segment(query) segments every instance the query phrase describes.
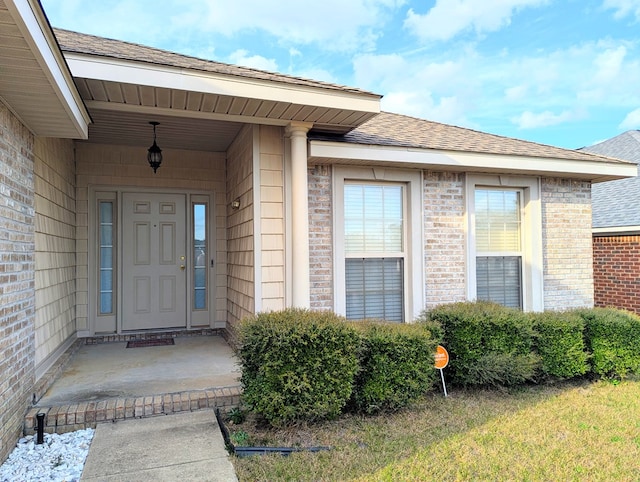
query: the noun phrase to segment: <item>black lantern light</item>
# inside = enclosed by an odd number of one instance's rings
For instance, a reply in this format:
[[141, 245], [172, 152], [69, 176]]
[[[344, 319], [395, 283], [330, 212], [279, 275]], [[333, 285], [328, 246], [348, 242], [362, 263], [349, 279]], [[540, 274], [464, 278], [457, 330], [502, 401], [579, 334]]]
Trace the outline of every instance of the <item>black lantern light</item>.
[[162, 151], [156, 143], [156, 126], [160, 124], [159, 122], [152, 121], [148, 122], [153, 126], [153, 142], [152, 146], [148, 150], [148, 154], [147, 158], [149, 163], [155, 174], [157, 171], [158, 167], [160, 167], [162, 160]]

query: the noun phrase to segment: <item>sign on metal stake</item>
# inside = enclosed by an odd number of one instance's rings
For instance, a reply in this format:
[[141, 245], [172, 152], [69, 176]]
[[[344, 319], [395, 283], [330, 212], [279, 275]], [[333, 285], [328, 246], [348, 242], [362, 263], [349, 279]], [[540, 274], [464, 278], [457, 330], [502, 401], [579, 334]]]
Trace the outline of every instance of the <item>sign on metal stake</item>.
[[446, 349], [442, 346], [438, 344], [437, 349], [435, 356], [435, 368], [439, 369], [441, 377], [443, 389], [445, 397], [448, 397], [447, 393], [443, 370], [448, 364], [449, 360], [449, 355]]

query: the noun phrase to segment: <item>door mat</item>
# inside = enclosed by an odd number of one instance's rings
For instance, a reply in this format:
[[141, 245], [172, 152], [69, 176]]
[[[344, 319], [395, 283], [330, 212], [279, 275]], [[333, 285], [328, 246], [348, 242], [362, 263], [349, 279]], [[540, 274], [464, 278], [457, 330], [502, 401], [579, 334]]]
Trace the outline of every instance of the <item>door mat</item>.
[[126, 348], [150, 347], [151, 346], [166, 346], [175, 344], [173, 338], [163, 338], [161, 339], [135, 340], [128, 341]]

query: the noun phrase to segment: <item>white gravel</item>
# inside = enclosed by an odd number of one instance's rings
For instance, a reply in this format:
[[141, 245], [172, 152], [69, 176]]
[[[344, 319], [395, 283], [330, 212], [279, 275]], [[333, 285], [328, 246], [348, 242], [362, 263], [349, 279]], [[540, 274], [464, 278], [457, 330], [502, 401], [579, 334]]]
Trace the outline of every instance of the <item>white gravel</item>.
[[44, 481], [69, 482], [76, 481], [80, 479], [84, 465], [94, 433], [94, 429], [89, 429], [62, 434], [44, 434], [44, 444], [36, 444], [36, 436], [27, 436], [20, 439], [17, 445], [8, 458], [0, 468], [0, 482], [21, 482]]

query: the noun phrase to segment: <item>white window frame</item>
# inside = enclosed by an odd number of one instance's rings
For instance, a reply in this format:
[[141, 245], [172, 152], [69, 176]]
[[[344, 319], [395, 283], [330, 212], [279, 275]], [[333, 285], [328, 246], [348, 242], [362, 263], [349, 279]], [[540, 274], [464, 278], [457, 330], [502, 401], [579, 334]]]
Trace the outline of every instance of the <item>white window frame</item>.
[[347, 166], [333, 166], [333, 186], [334, 278], [334, 311], [342, 316], [346, 315], [346, 293], [344, 215], [344, 182], [369, 183], [379, 184], [386, 183], [403, 184], [405, 193], [404, 205], [406, 208], [404, 214], [404, 269], [403, 278], [404, 292], [403, 309], [405, 322], [412, 322], [424, 309], [424, 294], [423, 251], [422, 234], [423, 230], [422, 217], [422, 171], [411, 171], [381, 168], [363, 168]]
[[467, 299], [473, 300], [477, 299], [476, 265], [475, 202], [475, 194], [476, 188], [515, 190], [521, 191], [521, 201], [522, 271], [522, 306], [524, 311], [544, 311], [543, 270], [542, 218], [540, 178], [536, 177], [497, 175], [466, 174], [466, 182], [467, 228], [469, 233], [467, 247]]

